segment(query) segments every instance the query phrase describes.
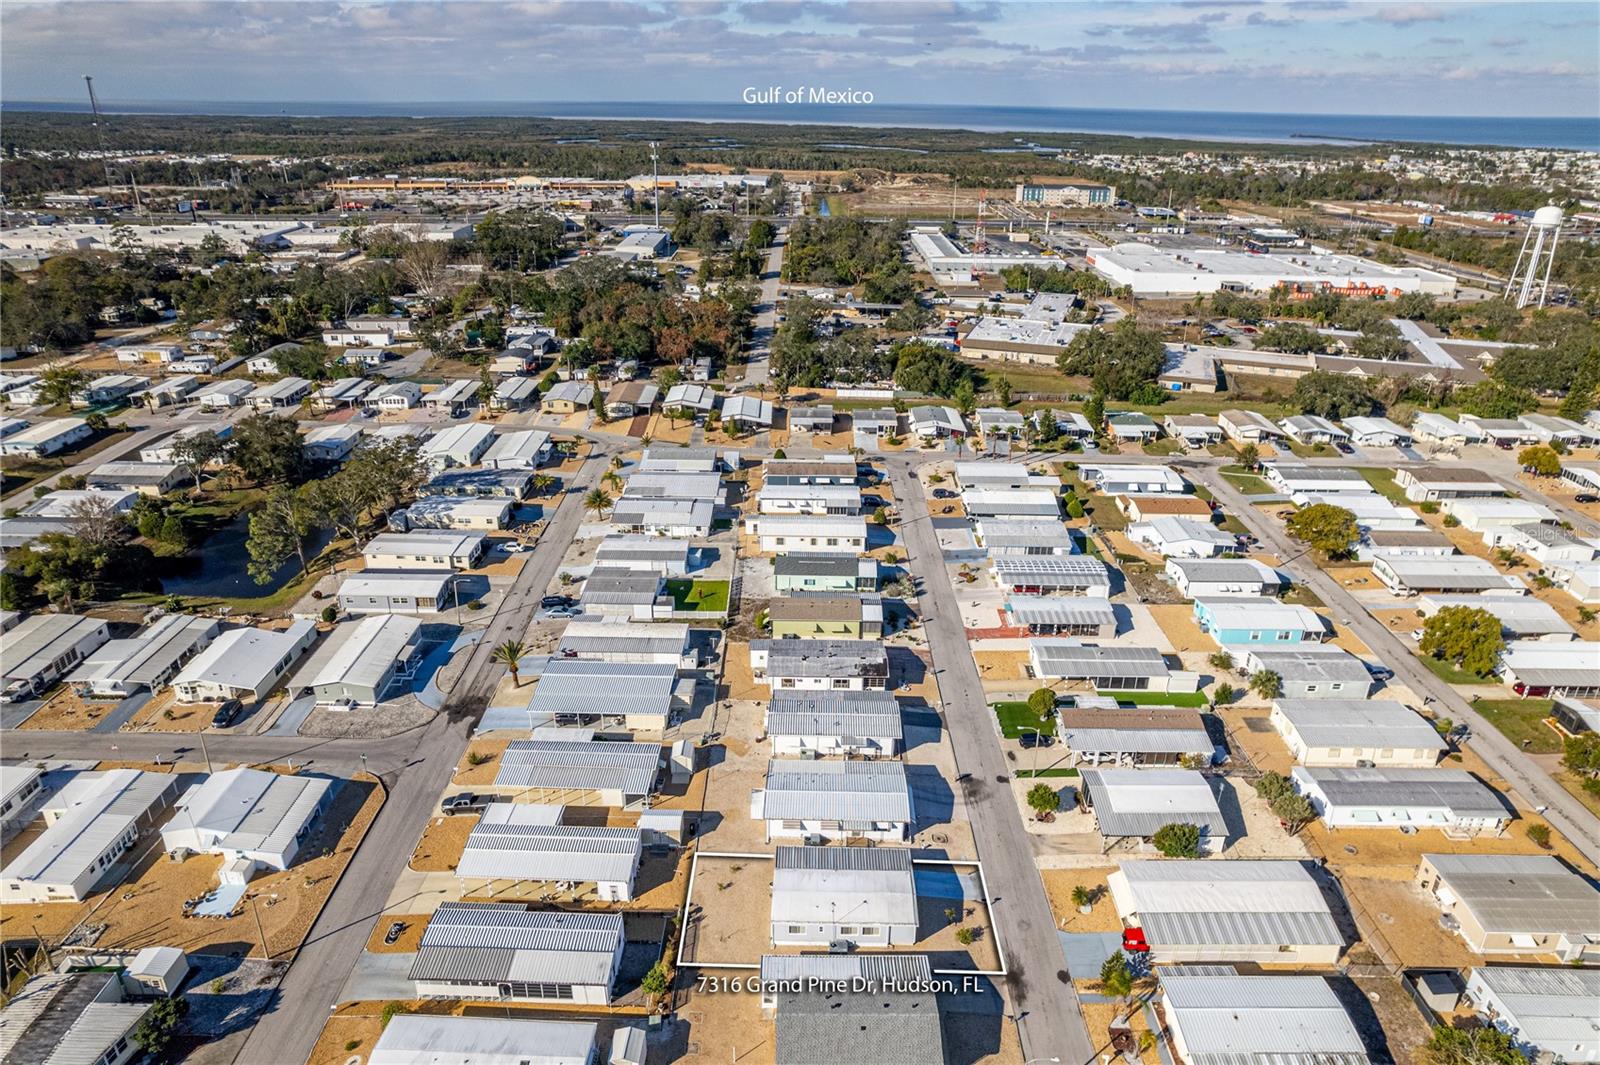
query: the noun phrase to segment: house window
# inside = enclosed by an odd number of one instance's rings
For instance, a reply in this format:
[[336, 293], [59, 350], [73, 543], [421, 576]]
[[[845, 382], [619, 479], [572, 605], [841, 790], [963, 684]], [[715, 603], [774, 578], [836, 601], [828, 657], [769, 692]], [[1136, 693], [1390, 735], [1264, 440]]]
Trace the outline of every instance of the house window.
[[1316, 692], [1318, 690], [1318, 686], [1314, 684], [1307, 684], [1304, 689], [1305, 693], [1309, 695]]
[[838, 929], [839, 934], [843, 936], [852, 936], [858, 934], [858, 930], [856, 926], [846, 925], [841, 925]]
[[1250, 642], [1260, 642], [1262, 634], [1258, 631], [1250, 631], [1248, 638]]
[[1333, 758], [1342, 757], [1342, 748], [1328, 748], [1328, 757]]
[[862, 926], [860, 930], [860, 934], [865, 937], [870, 937], [880, 935], [880, 929], [876, 926]]
[[787, 934], [796, 935], [804, 934], [806, 930], [806, 926], [802, 925], [787, 925]]

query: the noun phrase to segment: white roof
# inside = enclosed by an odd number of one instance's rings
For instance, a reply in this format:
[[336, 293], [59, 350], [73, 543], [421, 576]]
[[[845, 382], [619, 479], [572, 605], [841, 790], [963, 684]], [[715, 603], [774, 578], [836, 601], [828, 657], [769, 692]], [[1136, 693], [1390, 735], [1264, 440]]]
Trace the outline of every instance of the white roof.
[[1307, 698], [1276, 700], [1273, 706], [1289, 723], [1307, 747], [1389, 747], [1442, 750], [1449, 746], [1431, 724], [1401, 703], [1386, 700]]
[[80, 418], [56, 418], [40, 422], [16, 433], [7, 438], [6, 443], [15, 446], [47, 443], [69, 433], [85, 428], [85, 421]]
[[755, 518], [758, 535], [799, 535], [865, 537], [867, 533], [866, 519], [858, 516], [828, 515], [763, 515]]
[[441, 518], [458, 516], [501, 520], [513, 508], [512, 500], [502, 497], [474, 497], [430, 496], [418, 500], [407, 508], [407, 513], [414, 522], [424, 522]]
[[447, 455], [468, 455], [480, 449], [484, 443], [495, 435], [495, 428], [483, 423], [470, 422], [465, 424], [451, 426], [439, 431], [422, 445], [421, 454], [426, 458]]
[[167, 614], [130, 639], [110, 640], [92, 653], [71, 675], [70, 680], [76, 683], [104, 680], [151, 685], [179, 659], [186, 655], [201, 641], [210, 637], [219, 627], [214, 619], [180, 614]]
[[392, 555], [467, 556], [473, 552], [485, 537], [482, 532], [466, 531], [459, 532], [431, 530], [425, 532], [403, 533], [382, 533], [372, 538], [362, 551], [367, 558]]
[[310, 620], [296, 620], [286, 630], [276, 631], [254, 628], [235, 629], [222, 633], [211, 645], [190, 661], [174, 679], [173, 684], [204, 682], [232, 688], [258, 691], [276, 675], [280, 661], [291, 653], [291, 649], [316, 628]]
[[294, 776], [241, 767], [213, 773], [187, 791], [177, 804], [183, 812], [168, 822], [162, 836], [197, 837], [200, 846], [222, 850], [279, 853], [287, 850], [314, 816], [333, 782], [325, 777]]
[[1402, 438], [1410, 438], [1410, 432], [1386, 417], [1360, 416], [1353, 416], [1345, 419], [1345, 424], [1350, 433], [1354, 436], [1390, 434]]
[[1130, 535], [1147, 535], [1160, 543], [1169, 545], [1192, 541], [1224, 547], [1236, 547], [1238, 538], [1207, 521], [1169, 515], [1161, 515], [1130, 527]]
[[119, 769], [79, 774], [49, 801], [48, 808], [64, 812], [0, 872], [0, 880], [23, 880], [50, 885], [74, 883], [124, 833], [174, 786], [177, 778], [169, 774], [144, 772], [130, 769]]
[[808, 847], [780, 847], [776, 850], [771, 899], [771, 920], [776, 923], [831, 923], [839, 919], [857, 923], [917, 924], [917, 898], [910, 852], [902, 848]]
[[79, 506], [85, 503], [105, 503], [118, 512], [129, 509], [138, 498], [138, 493], [131, 489], [90, 489], [74, 490], [60, 489], [51, 492], [22, 510], [25, 516], [40, 517], [75, 517]]
[[456, 379], [449, 382], [434, 391], [423, 396], [423, 402], [431, 404], [453, 404], [461, 401], [476, 390], [478, 382], [468, 379]]
[[722, 415], [724, 420], [745, 420], [768, 426], [773, 422], [774, 412], [772, 403], [752, 395], [734, 395], [724, 401]]
[[1135, 482], [1143, 484], [1158, 483], [1167, 491], [1181, 492], [1186, 484], [1183, 477], [1174, 470], [1165, 466], [1149, 465], [1081, 463], [1078, 471], [1085, 479], [1095, 483], [1112, 482], [1124, 483]]
[[495, 466], [503, 462], [520, 461], [530, 464], [537, 460], [538, 454], [549, 444], [549, 433], [542, 430], [521, 430], [501, 435], [483, 455], [483, 465]]
[[1325, 631], [1327, 626], [1323, 618], [1310, 608], [1263, 598], [1240, 597], [1236, 598], [1210, 598], [1197, 601], [1196, 607], [1204, 607], [1216, 629], [1238, 628], [1310, 631]]
[[1325, 979], [1319, 976], [1238, 976], [1171, 968], [1163, 971], [1162, 984], [1169, 1021], [1181, 1031], [1191, 1065], [1242, 1065], [1251, 1061], [1281, 1065], [1354, 1065], [1369, 1061], [1364, 1044], [1344, 1008]]
[[1580, 1048], [1600, 1045], [1600, 970], [1592, 968], [1488, 966], [1471, 970], [1469, 988], [1479, 984], [1492, 994], [1500, 1022], [1516, 1032], [1519, 1040], [1553, 1053], [1574, 1055], [1568, 1060], [1580, 1060], [1575, 1053]]
[[1315, 879], [1301, 862], [1292, 860], [1182, 860], [1124, 859], [1119, 867], [1129, 889], [1131, 909], [1127, 915], [1153, 913], [1272, 913], [1327, 912], [1329, 907]]
[[311, 687], [340, 684], [377, 688], [405, 648], [415, 641], [422, 623], [414, 617], [390, 614], [379, 614], [343, 624], [328, 639], [340, 641], [316, 673], [303, 683]]
[[1094, 328], [1088, 324], [1041, 320], [1033, 318], [1019, 318], [983, 316], [963, 338], [963, 345], [988, 344], [1021, 345], [1066, 348], [1078, 334]]
[[680, 383], [669, 390], [663, 405], [667, 407], [687, 406], [698, 409], [709, 410], [715, 406], [718, 396], [716, 392], [704, 385], [688, 383]]
[[363, 596], [386, 597], [392, 596], [440, 598], [453, 578], [450, 571], [401, 571], [396, 572], [358, 572], [348, 576], [338, 590], [341, 596]]
[[370, 1053], [367, 1065], [590, 1065], [596, 1040], [597, 1024], [586, 1021], [556, 1021], [529, 1017], [441, 1016], [422, 1014], [402, 1014], [390, 1020]]

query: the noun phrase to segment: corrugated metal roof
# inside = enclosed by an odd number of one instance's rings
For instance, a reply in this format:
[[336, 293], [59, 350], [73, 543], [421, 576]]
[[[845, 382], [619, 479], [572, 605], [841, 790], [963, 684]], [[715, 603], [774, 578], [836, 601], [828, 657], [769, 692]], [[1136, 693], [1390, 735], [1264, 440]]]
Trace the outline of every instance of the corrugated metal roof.
[[646, 795], [652, 791], [659, 765], [661, 747], [657, 744], [590, 741], [582, 742], [554, 740], [515, 740], [502, 756], [495, 786], [505, 787], [619, 791], [625, 795]]
[[1149, 647], [1127, 647], [1083, 646], [1075, 640], [1044, 638], [1030, 640], [1030, 649], [1048, 675], [1069, 678], [1082, 678], [1112, 675], [1166, 676], [1171, 672], [1160, 651]]
[[425, 928], [409, 978], [418, 981], [479, 982], [518, 981], [610, 985], [613, 955], [620, 947], [624, 933], [621, 913], [531, 910], [511, 904], [446, 903], [439, 906]]
[[[563, 632], [559, 645], [559, 652], [596, 656], [610, 653], [685, 654], [690, 638], [688, 624], [642, 624], [612, 621], [571, 621]], [[562, 672], [554, 668], [560, 660], [554, 658], [542, 675]], [[603, 671], [592, 671], [598, 675], [604, 675]]]
[[169, 821], [163, 831], [164, 844], [171, 849], [175, 840], [195, 839], [193, 843], [184, 842], [198, 850], [217, 849], [282, 853], [313, 817], [333, 783], [329, 778], [287, 775], [245, 768], [237, 768], [214, 773], [192, 788], [178, 801], [185, 814]]
[[605, 537], [598, 546], [595, 557], [597, 565], [602, 565], [608, 560], [644, 560], [658, 562], [675, 562], [687, 564], [690, 547], [687, 543], [639, 534], [618, 534]]
[[772, 677], [825, 677], [888, 676], [887, 651], [883, 644], [874, 641], [848, 640], [770, 639], [752, 641], [749, 646], [752, 653], [766, 652], [766, 673]]
[[1115, 623], [1115, 612], [1108, 600], [1090, 596], [1067, 599], [1043, 596], [1011, 596], [1006, 603], [1006, 610], [1019, 625], [1106, 625]]
[[842, 921], [853, 923], [917, 924], [917, 900], [910, 852], [900, 848], [808, 847], [779, 847], [776, 852], [770, 916], [774, 922], [812, 923]]
[[1075, 752], [1127, 752], [1161, 754], [1192, 754], [1209, 757], [1216, 751], [1198, 711], [1144, 708], [1108, 710], [1059, 710], [1057, 716], [1057, 729], [1066, 745]]
[[1366, 666], [1359, 658], [1340, 648], [1329, 645], [1314, 645], [1296, 649], [1249, 648], [1248, 655], [1257, 669], [1265, 669], [1278, 673], [1285, 682], [1325, 682], [1358, 683], [1370, 686], [1373, 678]]
[[458, 877], [544, 881], [631, 882], [638, 864], [642, 838], [639, 829], [496, 822], [485, 819], [472, 829], [455, 871]]
[[1384, 807], [1444, 808], [1457, 818], [1513, 818], [1512, 812], [1493, 790], [1466, 771], [1438, 768], [1415, 769], [1401, 768], [1352, 768], [1295, 766], [1291, 774], [1298, 786], [1310, 780], [1332, 807]]
[[1423, 854], [1423, 858], [1446, 879], [1450, 890], [1473, 914], [1478, 924], [1490, 933], [1570, 934], [1600, 939], [1600, 891], [1554, 856], [1465, 854]]
[[911, 798], [904, 764], [897, 762], [821, 762], [768, 760], [761, 817], [770, 820], [792, 819], [905, 823], [911, 822]]
[[1358, 1032], [1326, 980], [1317, 976], [1235, 976], [1187, 974], [1180, 969], [1163, 972], [1162, 984], [1169, 1021], [1181, 1031], [1191, 1064], [1232, 1065], [1236, 1062], [1269, 1065], [1294, 1063], [1301, 1065], [1356, 1065], [1369, 1060]]
[[37, 614], [27, 618], [6, 634], [6, 639], [0, 642], [0, 673], [6, 678], [31, 679], [68, 648], [96, 630], [106, 631], [106, 623], [99, 619], [67, 614]]
[[0, 1014], [0, 1059], [11, 1065], [98, 1065], [107, 1050], [133, 1028], [149, 1008], [147, 1004], [117, 1001], [111, 984], [119, 978], [114, 973], [94, 972], [52, 973], [30, 981]]
[[826, 982], [864, 980], [873, 982], [908, 983], [915, 981], [932, 981], [932, 971], [928, 956], [919, 954], [808, 954], [804, 955], [763, 955], [760, 964], [760, 978], [763, 984], [817, 980]]
[[991, 564], [1001, 584], [1094, 588], [1108, 588], [1110, 584], [1108, 568], [1098, 559], [1074, 556], [1000, 556], [993, 559]]
[[1205, 776], [1195, 771], [1179, 769], [1083, 769], [1080, 777], [1102, 835], [1108, 837], [1149, 837], [1166, 824], [1187, 823], [1196, 825], [1213, 838], [1226, 837], [1228, 828]]
[[1273, 707], [1292, 725], [1303, 742], [1310, 747], [1373, 746], [1371, 747], [1444, 750], [1448, 745], [1430, 723], [1401, 703], [1383, 700], [1309, 698], [1276, 700]]
[[353, 624], [348, 634], [317, 672], [306, 682], [309, 686], [342, 685], [371, 688], [381, 697], [382, 692], [377, 690], [385, 681], [396, 662], [416, 642], [422, 623], [414, 617], [390, 614], [368, 616]]
[[124, 769], [117, 769], [95, 774], [79, 774], [52, 802], [52, 808], [66, 806], [61, 816], [0, 871], [0, 880], [30, 881], [46, 885], [69, 885], [83, 875], [121, 835], [177, 787], [175, 775]]
[[773, 736], [814, 736], [900, 739], [903, 735], [903, 724], [898, 700], [891, 693], [880, 691], [802, 692], [781, 690], [774, 693], [766, 714], [766, 731]]
[[140, 684], [150, 686], [163, 677], [201, 641], [210, 639], [219, 627], [215, 619], [179, 614], [170, 614], [160, 618], [132, 639], [110, 641], [91, 654], [69, 679], [75, 682], [110, 681], [126, 685]]
[[596, 605], [649, 605], [661, 595], [663, 577], [655, 572], [612, 567], [593, 569], [585, 581], [581, 598], [581, 603]]
[[528, 706], [531, 713], [572, 714], [667, 713], [676, 681], [676, 669], [672, 664], [642, 663], [616, 663], [601, 661], [552, 658], [545, 665]]
[[595, 1022], [546, 1020], [523, 1016], [513, 1017], [472, 1016], [464, 1017], [403, 1014], [391, 1018], [371, 1052], [368, 1065], [442, 1065], [446, 1062], [492, 1065], [514, 1062], [518, 1065], [592, 1065], [597, 1029]]
[[789, 992], [779, 993], [775, 1021], [775, 1065], [833, 1065], [868, 1062], [878, 1065], [932, 1065], [946, 1061], [937, 1001], [933, 993], [841, 993]]

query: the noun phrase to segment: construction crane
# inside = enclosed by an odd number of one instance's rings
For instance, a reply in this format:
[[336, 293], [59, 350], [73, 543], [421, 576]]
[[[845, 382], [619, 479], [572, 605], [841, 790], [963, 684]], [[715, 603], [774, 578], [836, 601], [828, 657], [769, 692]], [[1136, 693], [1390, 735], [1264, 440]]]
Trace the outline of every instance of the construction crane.
[[[99, 150], [102, 157], [108, 197], [115, 197], [118, 183], [104, 135], [104, 120], [100, 110], [93, 84], [93, 75], [84, 76], [91, 106], [92, 120], [97, 136]], [[130, 180], [132, 184], [132, 198], [136, 209], [140, 206], [136, 181], [130, 173]]]

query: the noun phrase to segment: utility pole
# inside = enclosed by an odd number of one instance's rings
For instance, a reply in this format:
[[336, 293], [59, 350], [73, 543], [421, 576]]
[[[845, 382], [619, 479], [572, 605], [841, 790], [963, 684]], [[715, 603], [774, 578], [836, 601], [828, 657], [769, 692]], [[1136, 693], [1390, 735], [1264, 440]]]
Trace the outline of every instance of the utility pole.
[[258, 911], [257, 906], [257, 901], [255, 896], [250, 896], [250, 902], [251, 910], [255, 923], [260, 941], [264, 959], [270, 961], [271, 955], [268, 949]]
[[206, 746], [204, 730], [199, 733], [204, 760], [206, 765], [206, 770], [208, 775], [212, 773], [212, 767]]
[[654, 209], [654, 225], [659, 229], [660, 223], [660, 218], [658, 156], [658, 142], [651, 141], [649, 145], [651, 150], [652, 166], [652, 185]]

